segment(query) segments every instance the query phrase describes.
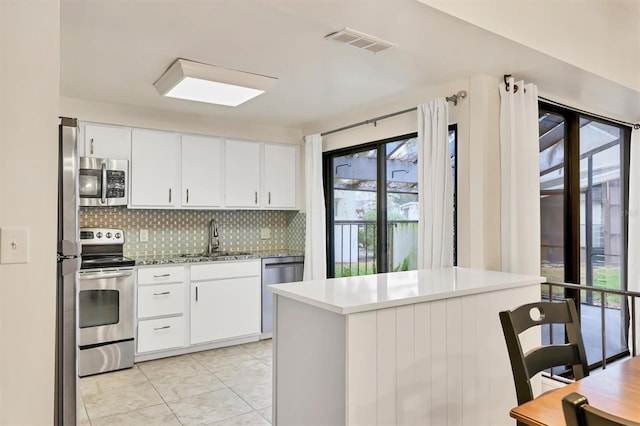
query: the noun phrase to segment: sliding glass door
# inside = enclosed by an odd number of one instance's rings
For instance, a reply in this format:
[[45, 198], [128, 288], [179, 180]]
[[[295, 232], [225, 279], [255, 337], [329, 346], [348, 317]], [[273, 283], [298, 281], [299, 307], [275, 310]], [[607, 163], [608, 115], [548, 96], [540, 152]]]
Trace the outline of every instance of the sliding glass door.
[[[622, 126], [580, 113], [541, 103], [539, 116], [541, 223], [541, 274], [551, 282], [565, 282], [585, 285], [590, 287], [620, 290], [626, 289], [625, 276], [625, 241], [626, 219], [624, 213], [628, 198], [626, 183], [628, 160], [629, 131]], [[595, 366], [605, 352], [607, 358], [627, 354], [627, 316], [626, 305], [619, 295], [609, 295], [603, 298], [595, 291], [567, 291], [566, 294], [553, 294], [557, 297], [572, 297], [580, 308], [583, 334], [589, 363]], [[602, 345], [603, 333], [607, 336], [604, 351]], [[603, 311], [605, 319], [602, 323]]]

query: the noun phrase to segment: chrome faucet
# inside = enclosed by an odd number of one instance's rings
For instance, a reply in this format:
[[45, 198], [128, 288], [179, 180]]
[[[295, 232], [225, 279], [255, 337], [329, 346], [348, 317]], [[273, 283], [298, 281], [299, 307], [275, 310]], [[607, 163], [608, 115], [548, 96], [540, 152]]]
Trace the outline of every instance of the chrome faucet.
[[210, 254], [215, 250], [219, 249], [219, 239], [218, 228], [217, 223], [215, 219], [210, 219], [209, 224], [209, 237], [208, 242], [207, 253]]

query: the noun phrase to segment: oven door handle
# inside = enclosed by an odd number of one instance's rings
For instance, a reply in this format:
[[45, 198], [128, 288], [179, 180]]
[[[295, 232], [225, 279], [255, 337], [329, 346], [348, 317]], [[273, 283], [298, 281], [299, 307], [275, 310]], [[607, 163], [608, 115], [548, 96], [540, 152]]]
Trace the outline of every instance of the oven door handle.
[[101, 196], [101, 201], [104, 205], [106, 203], [107, 193], [107, 188], [108, 184], [107, 179], [107, 175], [106, 164], [102, 162], [102, 175]]
[[103, 272], [91, 273], [88, 274], [84, 273], [80, 275], [80, 279], [85, 280], [95, 280], [109, 278], [116, 278], [132, 276], [134, 271], [122, 271], [124, 272], [119, 272], [107, 273]]

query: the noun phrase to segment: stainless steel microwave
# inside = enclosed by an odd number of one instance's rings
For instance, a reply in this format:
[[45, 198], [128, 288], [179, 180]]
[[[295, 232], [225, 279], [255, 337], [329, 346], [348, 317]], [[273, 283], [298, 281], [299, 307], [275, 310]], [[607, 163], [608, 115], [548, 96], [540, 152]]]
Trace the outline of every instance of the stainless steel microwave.
[[127, 205], [128, 201], [128, 160], [122, 160], [106, 159], [87, 157], [81, 157], [79, 163], [79, 190], [80, 206], [108, 206]]

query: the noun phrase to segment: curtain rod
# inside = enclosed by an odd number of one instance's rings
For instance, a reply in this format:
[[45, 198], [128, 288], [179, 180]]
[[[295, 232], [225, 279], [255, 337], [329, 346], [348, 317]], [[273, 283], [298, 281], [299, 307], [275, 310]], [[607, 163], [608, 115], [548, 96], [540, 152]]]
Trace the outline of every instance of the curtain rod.
[[[321, 133], [321, 136], [325, 136], [346, 130], [364, 125], [371, 124], [377, 125], [377, 121], [382, 120], [417, 110], [417, 107], [407, 109], [391, 113], [373, 118], [335, 129]], [[451, 96], [445, 98], [447, 102], [452, 102], [457, 106], [458, 101], [464, 99], [467, 95], [467, 91], [462, 90]]]
[[640, 123], [633, 123], [615, 119], [596, 114], [577, 108], [540, 96], [539, 95], [538, 99], [547, 103], [569, 109], [570, 110], [581, 113], [612, 122], [619, 124], [625, 125], [637, 130], [640, 129]]

